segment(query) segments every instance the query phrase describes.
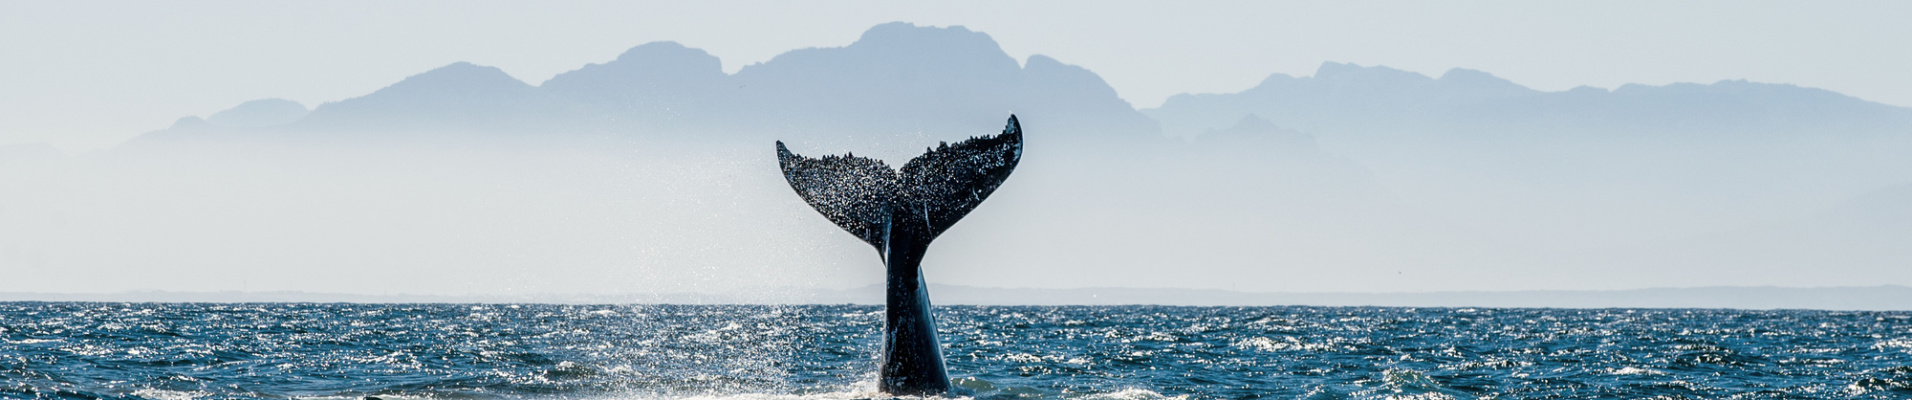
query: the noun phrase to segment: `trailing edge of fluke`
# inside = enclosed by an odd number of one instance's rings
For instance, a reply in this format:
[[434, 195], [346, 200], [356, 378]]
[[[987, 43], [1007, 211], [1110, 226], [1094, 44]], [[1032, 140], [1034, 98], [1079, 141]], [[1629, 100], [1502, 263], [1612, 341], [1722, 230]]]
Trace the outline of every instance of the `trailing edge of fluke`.
[[791, 153], [781, 141], [776, 144], [781, 170], [793, 189], [811, 206], [835, 224], [876, 248], [887, 266], [886, 315], [879, 389], [893, 395], [930, 395], [948, 392], [950, 384], [935, 332], [935, 326], [920, 264], [929, 243], [985, 200], [1012, 172], [1022, 155], [1022, 135], [1017, 117], [1011, 115], [1002, 134], [977, 137], [952, 145], [944, 143], [907, 163], [897, 171], [881, 161], [849, 155], [812, 158]]

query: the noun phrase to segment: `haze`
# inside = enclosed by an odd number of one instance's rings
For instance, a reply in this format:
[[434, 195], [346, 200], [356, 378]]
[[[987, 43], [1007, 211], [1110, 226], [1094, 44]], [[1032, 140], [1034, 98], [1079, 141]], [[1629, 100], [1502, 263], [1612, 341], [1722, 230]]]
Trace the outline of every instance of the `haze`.
[[769, 143], [782, 139], [807, 156], [852, 152], [900, 165], [927, 146], [995, 132], [1013, 111], [1030, 133], [1024, 164], [998, 192], [933, 246], [925, 270], [937, 283], [1012, 288], [1153, 287], [1305, 292], [1600, 289], [1734, 285], [1818, 286], [1912, 283], [1912, 108], [1903, 52], [1877, 51], [1908, 39], [1903, 5], [1800, 8], [1735, 3], [1673, 8], [1644, 4], [1255, 4], [1248, 10], [1106, 6], [1109, 17], [1084, 18], [1068, 3], [1028, 10], [770, 5], [720, 14], [691, 5], [593, 8], [462, 7], [457, 5], [201, 4], [174, 10], [9, 3], [0, 43], [11, 56], [0, 64], [7, 117], [0, 125], [0, 292], [292, 290], [374, 294], [642, 293], [732, 291], [760, 287], [850, 289], [881, 280], [875, 252], [810, 211], [778, 177]]

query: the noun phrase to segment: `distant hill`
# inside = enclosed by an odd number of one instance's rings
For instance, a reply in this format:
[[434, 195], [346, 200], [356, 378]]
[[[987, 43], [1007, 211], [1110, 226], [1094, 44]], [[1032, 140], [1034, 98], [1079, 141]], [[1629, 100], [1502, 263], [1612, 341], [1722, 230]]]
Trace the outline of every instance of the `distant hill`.
[[205, 121], [212, 125], [242, 128], [252, 128], [282, 125], [298, 121], [309, 115], [309, 110], [303, 105], [293, 101], [281, 99], [264, 99], [245, 102], [231, 109], [210, 115]]
[[415, 75], [364, 96], [323, 104], [315, 108], [309, 117], [294, 124], [290, 129], [327, 131], [340, 130], [362, 130], [385, 131], [458, 129], [486, 131], [504, 128], [523, 128], [526, 116], [537, 112], [541, 102], [537, 89], [510, 76], [497, 68], [460, 62]]
[[1598, 133], [1610, 135], [1731, 134], [1782, 132], [1903, 132], [1912, 125], [1912, 109], [1879, 104], [1820, 89], [1732, 80], [1706, 84], [1683, 83], [1661, 86], [1625, 85], [1613, 90], [1585, 87], [1559, 92], [1540, 92], [1478, 70], [1454, 69], [1437, 78], [1380, 66], [1368, 67], [1332, 62], [1323, 64], [1312, 77], [1273, 74], [1254, 87], [1236, 93], [1175, 95], [1158, 108], [1143, 111], [1162, 123], [1165, 132], [1182, 137], [1225, 127], [1247, 114], [1257, 114], [1277, 124], [1310, 132], [1341, 134], [1376, 134], [1403, 130], [1468, 135], [1515, 133], [1534, 135]]
[[[1448, 213], [1458, 224], [1486, 223], [1482, 229], [1508, 232], [1507, 241], [1542, 236], [1579, 236], [1583, 243], [1655, 240], [1697, 234], [1783, 215], [1803, 217], [1880, 186], [1912, 180], [1912, 109], [1875, 103], [1820, 89], [1734, 80], [1706, 84], [1626, 85], [1612, 90], [1588, 87], [1556, 92], [1534, 90], [1480, 71], [1455, 68], [1436, 78], [1380, 66], [1331, 63], [1325, 63], [1310, 77], [1273, 74], [1256, 86], [1236, 93], [1176, 95], [1157, 108], [1144, 110], [1171, 136], [1198, 137], [1229, 128], [1248, 115], [1313, 136], [1325, 151], [1350, 158], [1370, 170], [1395, 194], [1419, 204], [1442, 202], [1477, 211]], [[1601, 222], [1560, 230], [1523, 223], [1567, 215], [1611, 212]]]

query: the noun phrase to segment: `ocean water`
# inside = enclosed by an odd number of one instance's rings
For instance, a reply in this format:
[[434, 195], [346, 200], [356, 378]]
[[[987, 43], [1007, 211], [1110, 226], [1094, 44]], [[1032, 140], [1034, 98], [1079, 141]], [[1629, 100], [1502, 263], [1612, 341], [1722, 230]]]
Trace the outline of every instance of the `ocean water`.
[[[1912, 399], [1912, 313], [1807, 311], [1095, 306], [1091, 307], [956, 307], [938, 307], [946, 355], [961, 398], [992, 399], [1739, 399]], [[841, 399], [888, 398], [874, 391], [880, 306], [320, 304], [23, 303], [0, 303], [0, 398], [145, 399], [313, 398], [578, 399]]]

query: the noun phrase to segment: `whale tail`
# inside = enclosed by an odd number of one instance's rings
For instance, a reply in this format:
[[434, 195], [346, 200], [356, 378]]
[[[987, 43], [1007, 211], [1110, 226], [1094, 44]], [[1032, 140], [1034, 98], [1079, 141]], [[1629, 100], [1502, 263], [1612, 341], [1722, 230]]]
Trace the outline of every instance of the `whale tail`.
[[906, 163], [900, 170], [893, 170], [881, 161], [850, 155], [811, 158], [791, 153], [781, 141], [776, 144], [783, 175], [806, 202], [837, 225], [876, 248], [887, 266], [886, 320], [883, 343], [883, 364], [879, 373], [879, 390], [896, 395], [926, 395], [943, 393], [951, 388], [942, 358], [920, 263], [929, 243], [988, 197], [1014, 169], [1021, 156], [1021, 128], [1012, 114], [1002, 134], [975, 138], [953, 145], [945, 143]]
[[835, 224], [882, 251], [886, 248], [888, 231], [895, 227], [917, 230], [918, 226], [892, 227], [892, 222], [920, 224], [925, 245], [976, 207], [1003, 182], [1019, 162], [1022, 148], [1021, 129], [1015, 116], [1011, 115], [1003, 132], [997, 135], [977, 137], [952, 145], [944, 143], [909, 161], [899, 170], [893, 170], [881, 161], [847, 154], [813, 158], [791, 153], [780, 140], [776, 145], [781, 169], [788, 182], [805, 201]]

